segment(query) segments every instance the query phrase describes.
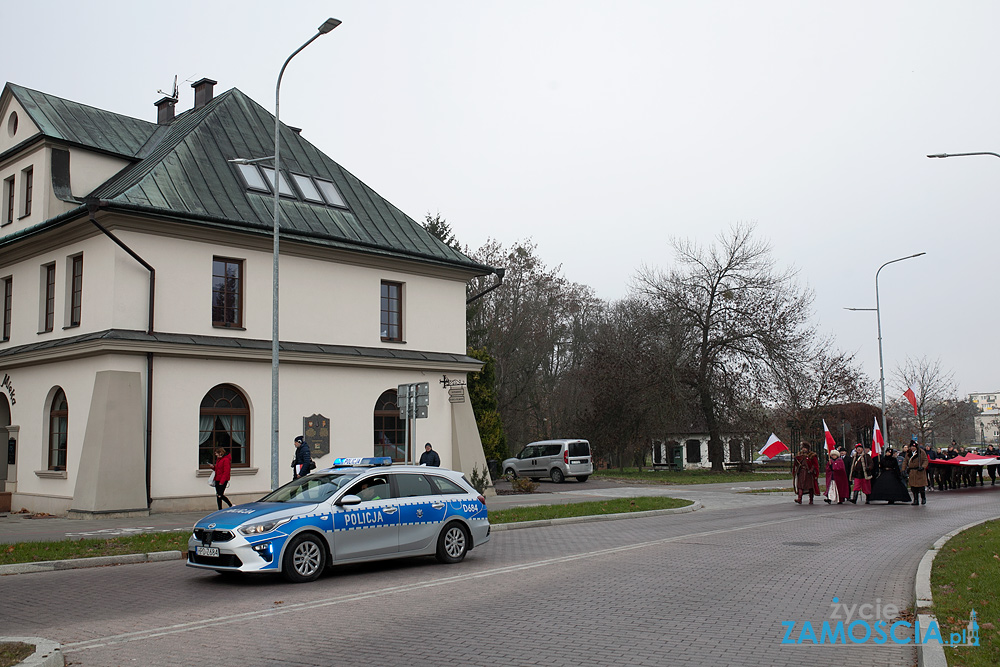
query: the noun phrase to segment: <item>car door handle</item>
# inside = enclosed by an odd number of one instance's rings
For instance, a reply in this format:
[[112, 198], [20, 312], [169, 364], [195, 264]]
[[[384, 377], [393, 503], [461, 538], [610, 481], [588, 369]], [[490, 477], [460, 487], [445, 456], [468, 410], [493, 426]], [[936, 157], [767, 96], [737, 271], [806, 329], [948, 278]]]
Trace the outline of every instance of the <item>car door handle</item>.
[[383, 511], [386, 514], [393, 514], [397, 512], [398, 508], [393, 506], [391, 506], [384, 508]]
[[439, 510], [445, 507], [445, 503], [441, 502], [435, 502], [430, 504], [433, 509]]

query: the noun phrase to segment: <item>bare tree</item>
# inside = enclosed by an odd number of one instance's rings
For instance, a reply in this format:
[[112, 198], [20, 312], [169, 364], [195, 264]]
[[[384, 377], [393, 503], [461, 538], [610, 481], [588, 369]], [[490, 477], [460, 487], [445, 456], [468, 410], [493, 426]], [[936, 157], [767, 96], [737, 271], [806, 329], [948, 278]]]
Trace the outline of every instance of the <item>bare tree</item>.
[[691, 344], [688, 366], [693, 371], [687, 380], [695, 389], [710, 438], [709, 455], [713, 470], [722, 471], [725, 456], [721, 435], [725, 413], [741, 396], [773, 394], [774, 378], [782, 370], [803, 363], [815, 333], [808, 323], [812, 293], [797, 284], [794, 269], [777, 269], [769, 244], [755, 237], [753, 225], [740, 224], [719, 235], [714, 245], [705, 249], [693, 241], [679, 239], [672, 242], [677, 258], [675, 268], [668, 273], [649, 269], [642, 269], [635, 279], [637, 289], [676, 317], [686, 327]]
[[916, 415], [906, 399], [898, 399], [893, 403], [900, 406], [899, 411], [893, 410], [898, 421], [897, 429], [904, 434], [918, 434], [920, 442], [924, 442], [937, 420], [948, 415], [948, 401], [956, 401], [957, 385], [954, 380], [954, 372], [942, 370], [939, 359], [931, 361], [924, 357], [917, 359], [907, 357], [903, 365], [898, 365], [893, 373], [894, 382], [901, 395], [909, 388], [913, 388], [917, 405]]
[[[492, 239], [476, 251], [466, 253], [485, 264], [506, 268], [503, 286], [471, 304], [468, 313], [468, 340], [470, 346], [484, 349], [494, 358], [499, 409], [509, 445], [518, 447], [531, 440], [547, 437], [568, 437], [566, 430], [573, 424], [576, 407], [574, 386], [563, 381], [579, 364], [579, 356], [592, 322], [604, 305], [594, 294], [591, 287], [570, 282], [562, 276], [560, 267], [548, 268], [537, 254], [537, 248], [532, 242], [519, 242], [508, 248]], [[479, 278], [470, 282], [470, 292], [480, 293], [492, 279]]]
[[777, 376], [781, 393], [778, 412], [796, 433], [806, 434], [820, 429], [821, 419], [832, 417], [823, 413], [836, 406], [839, 413], [844, 405], [872, 401], [876, 398], [877, 386], [874, 380], [868, 376], [857, 362], [854, 355], [836, 349], [832, 339], [821, 339], [812, 349], [805, 360], [789, 365], [780, 365]]

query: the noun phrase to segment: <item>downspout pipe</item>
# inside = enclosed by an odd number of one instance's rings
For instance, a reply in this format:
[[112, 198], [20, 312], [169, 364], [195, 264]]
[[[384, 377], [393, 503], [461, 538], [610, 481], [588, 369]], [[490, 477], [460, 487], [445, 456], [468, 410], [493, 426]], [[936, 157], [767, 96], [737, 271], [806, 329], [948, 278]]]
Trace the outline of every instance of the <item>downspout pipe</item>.
[[468, 305], [501, 286], [505, 275], [505, 268], [496, 268], [492, 271], [497, 277], [497, 282], [493, 285], [481, 292], [467, 299], [466, 303]]
[[[87, 204], [90, 222], [100, 231], [135, 260], [149, 272], [149, 284], [147, 334], [153, 335], [154, 327], [155, 269], [115, 235], [100, 224], [96, 219], [96, 212], [102, 207], [101, 203], [89, 202]], [[145, 444], [145, 483], [147, 502], [147, 510], [151, 505], [151, 430], [153, 399], [153, 352], [146, 352], [146, 421]]]

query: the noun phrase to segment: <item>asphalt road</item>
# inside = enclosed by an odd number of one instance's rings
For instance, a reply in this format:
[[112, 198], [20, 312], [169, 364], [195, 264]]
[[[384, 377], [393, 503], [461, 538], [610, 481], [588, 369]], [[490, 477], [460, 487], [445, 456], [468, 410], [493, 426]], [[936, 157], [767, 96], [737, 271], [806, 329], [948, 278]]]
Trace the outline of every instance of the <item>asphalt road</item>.
[[830, 618], [832, 597], [848, 604], [910, 605], [917, 562], [937, 537], [968, 522], [1000, 515], [1000, 488], [990, 487], [931, 494], [927, 506], [797, 506], [787, 497], [737, 495], [725, 490], [670, 487], [671, 495], [702, 496], [707, 508], [686, 514], [497, 532], [461, 564], [446, 566], [426, 558], [341, 568], [308, 585], [288, 585], [277, 579], [248, 577], [235, 580], [170, 562], [0, 577], [0, 634], [46, 637], [61, 642], [69, 664], [76, 665], [462, 665], [774, 665], [831, 664], [839, 666], [914, 665], [914, 649], [892, 645], [824, 647], [783, 645], [783, 621], [811, 621], [817, 626]]

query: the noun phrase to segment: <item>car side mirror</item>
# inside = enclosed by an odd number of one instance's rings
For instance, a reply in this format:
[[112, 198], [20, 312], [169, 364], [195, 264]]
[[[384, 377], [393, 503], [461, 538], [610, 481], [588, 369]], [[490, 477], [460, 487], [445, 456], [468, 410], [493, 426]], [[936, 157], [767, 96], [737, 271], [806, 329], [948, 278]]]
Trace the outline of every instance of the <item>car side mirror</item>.
[[359, 496], [355, 495], [348, 494], [340, 498], [335, 504], [339, 506], [344, 506], [357, 505], [363, 502]]

